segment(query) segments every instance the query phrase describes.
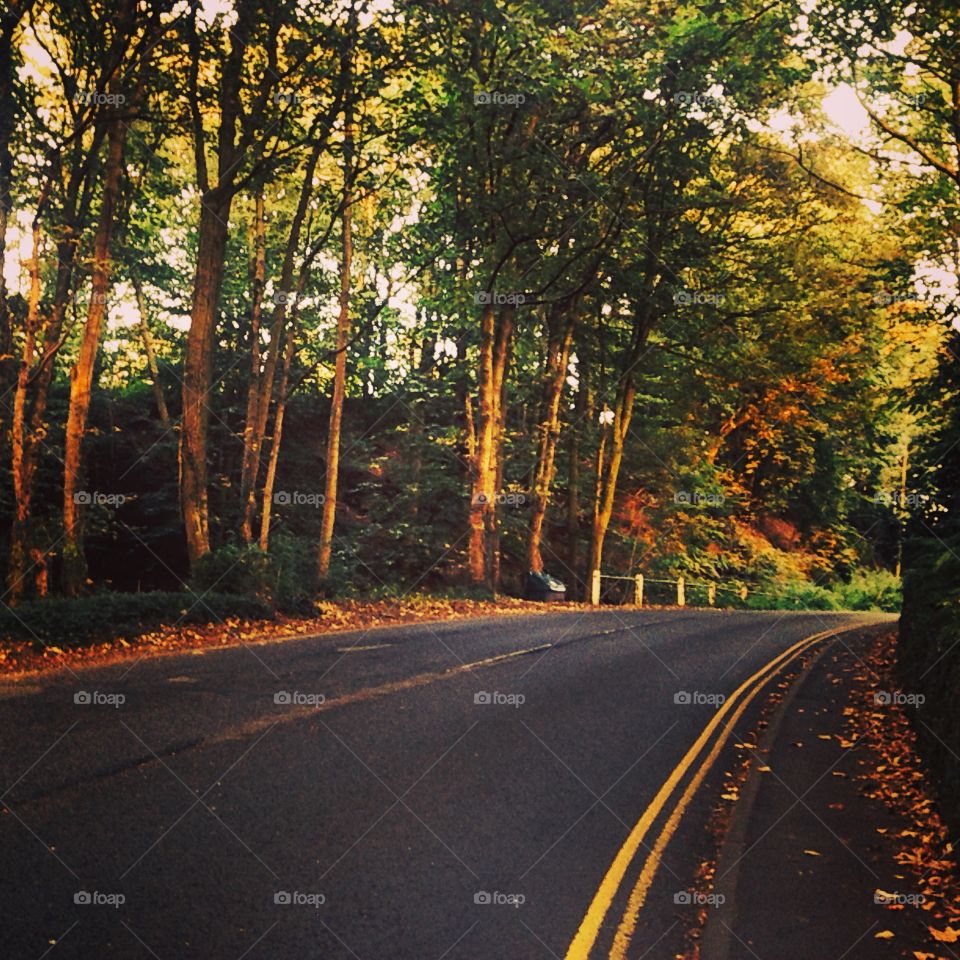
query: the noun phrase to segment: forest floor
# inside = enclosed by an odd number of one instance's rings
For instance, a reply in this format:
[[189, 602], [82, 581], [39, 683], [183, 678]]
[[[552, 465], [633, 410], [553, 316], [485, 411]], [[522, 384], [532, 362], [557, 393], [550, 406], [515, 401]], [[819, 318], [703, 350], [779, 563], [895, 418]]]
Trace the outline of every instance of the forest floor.
[[279, 640], [418, 622], [444, 621], [482, 617], [594, 609], [587, 603], [569, 602], [540, 603], [505, 597], [493, 600], [456, 599], [416, 595], [403, 598], [366, 601], [344, 600], [317, 602], [317, 616], [299, 617], [279, 614], [272, 620], [249, 620], [229, 618], [221, 622], [205, 624], [173, 624], [149, 631], [114, 637], [74, 646], [66, 636], [61, 644], [0, 639], [0, 675], [7, 679], [88, 664], [105, 664], [151, 655]]

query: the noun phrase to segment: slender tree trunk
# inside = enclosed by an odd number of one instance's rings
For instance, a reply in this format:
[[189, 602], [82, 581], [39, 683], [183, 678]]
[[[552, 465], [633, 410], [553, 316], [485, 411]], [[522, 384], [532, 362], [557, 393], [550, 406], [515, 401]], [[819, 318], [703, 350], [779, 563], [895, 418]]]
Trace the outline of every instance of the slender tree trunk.
[[472, 465], [472, 483], [469, 513], [470, 534], [468, 557], [471, 583], [478, 586], [487, 583], [487, 563], [486, 532], [492, 524], [489, 517], [495, 508], [494, 472], [491, 468], [496, 424], [496, 410], [494, 374], [495, 318], [493, 307], [487, 304], [481, 313], [480, 322], [481, 337], [478, 394], [479, 420], [476, 424]]
[[631, 376], [628, 372], [622, 382], [614, 412], [614, 420], [610, 430], [609, 459], [602, 457], [598, 459], [597, 496], [595, 500], [588, 574], [601, 569], [603, 546], [612, 516], [625, 441], [629, 428], [636, 391]]
[[[242, 512], [241, 535], [246, 543], [251, 543], [253, 538], [253, 524], [256, 498], [253, 459], [259, 460], [260, 444], [257, 427], [261, 390], [261, 325], [263, 296], [266, 278], [266, 230], [264, 193], [261, 187], [256, 194], [253, 236], [253, 255], [251, 271], [250, 364], [241, 474], [241, 498]], [[272, 344], [272, 350], [276, 350], [278, 345]]]
[[268, 551], [271, 519], [272, 500], [276, 477], [286, 407], [290, 371], [295, 351], [295, 340], [296, 326], [292, 321], [287, 337], [279, 382], [272, 441], [263, 491], [259, 546], [262, 551]]
[[87, 425], [93, 377], [110, 287], [111, 270], [110, 249], [123, 169], [123, 161], [127, 124], [118, 118], [110, 121], [104, 183], [99, 221], [94, 242], [90, 303], [77, 361], [71, 370], [69, 406], [65, 434], [63, 509], [64, 536], [63, 557], [64, 592], [69, 596], [76, 596], [82, 588], [87, 573], [83, 553], [80, 507], [76, 496], [82, 461], [82, 444]]
[[326, 459], [325, 484], [318, 563], [318, 576], [321, 583], [329, 575], [336, 512], [341, 432], [346, 381], [346, 355], [350, 332], [350, 308], [352, 256], [352, 146], [353, 130], [351, 118], [348, 113], [345, 124], [345, 136], [344, 185], [345, 199], [342, 218], [339, 306], [336, 334], [336, 354], [333, 390], [331, 401]]
[[[304, 283], [299, 281], [296, 294], [291, 294], [295, 265], [295, 260], [313, 192], [313, 180], [323, 144], [319, 139], [314, 145], [305, 167], [300, 195], [287, 240], [279, 284], [279, 297], [274, 309], [271, 323], [270, 340], [262, 374], [258, 371], [262, 359], [258, 352], [256, 385], [257, 389], [256, 404], [254, 410], [248, 405], [244, 441], [244, 456], [241, 481], [241, 497], [243, 504], [243, 528], [252, 530], [255, 521], [257, 484], [261, 463], [261, 452], [268, 422], [274, 387], [288, 313], [288, 301], [302, 293]], [[289, 312], [293, 314], [294, 302]]]
[[538, 448], [534, 475], [532, 512], [527, 547], [527, 563], [530, 570], [542, 573], [543, 563], [541, 549], [544, 524], [555, 474], [555, 456], [560, 433], [560, 405], [566, 380], [573, 335], [573, 305], [566, 309], [564, 328], [551, 335], [548, 349], [541, 420], [538, 429]]
[[11, 467], [14, 496], [14, 514], [12, 522], [8, 580], [9, 605], [16, 605], [23, 593], [27, 571], [27, 528], [29, 519], [32, 484], [27, 449], [27, 400], [30, 375], [36, 352], [36, 335], [39, 324], [39, 311], [41, 292], [40, 267], [40, 223], [35, 220], [33, 226], [31, 259], [29, 263], [30, 285], [23, 352], [18, 374], [11, 421]]
[[170, 417], [163, 390], [152, 334], [150, 329], [148, 312], [141, 279], [138, 275], [134, 274], [133, 283], [138, 310], [140, 335], [152, 381], [152, 387], [159, 417], [164, 428], [169, 430], [170, 424]]
[[909, 443], [904, 448], [901, 460], [900, 481], [899, 488], [900, 498], [896, 511], [898, 526], [898, 532], [897, 555], [895, 567], [895, 576], [899, 578], [902, 572], [903, 552], [907, 517], [908, 513], [906, 504], [908, 475], [909, 471]]

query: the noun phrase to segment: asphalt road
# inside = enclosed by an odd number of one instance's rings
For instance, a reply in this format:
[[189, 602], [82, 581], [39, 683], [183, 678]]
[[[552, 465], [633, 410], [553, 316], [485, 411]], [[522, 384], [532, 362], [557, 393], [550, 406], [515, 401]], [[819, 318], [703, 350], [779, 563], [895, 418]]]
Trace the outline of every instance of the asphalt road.
[[0, 851], [0, 957], [270, 960], [505, 960], [620, 956], [675, 957], [697, 908], [680, 904], [709, 845], [704, 823], [719, 794], [732, 743], [752, 728], [768, 688], [740, 685], [805, 636], [879, 620], [869, 615], [607, 610], [416, 625], [150, 659], [0, 687]]

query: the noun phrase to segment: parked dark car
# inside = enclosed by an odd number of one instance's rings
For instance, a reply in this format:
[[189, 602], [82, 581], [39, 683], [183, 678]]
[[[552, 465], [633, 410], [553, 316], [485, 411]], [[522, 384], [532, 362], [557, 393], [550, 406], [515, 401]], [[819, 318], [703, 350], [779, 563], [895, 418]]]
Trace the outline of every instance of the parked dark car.
[[566, 600], [567, 588], [564, 583], [546, 573], [530, 571], [527, 575], [524, 590], [524, 599], [543, 602], [561, 601]]

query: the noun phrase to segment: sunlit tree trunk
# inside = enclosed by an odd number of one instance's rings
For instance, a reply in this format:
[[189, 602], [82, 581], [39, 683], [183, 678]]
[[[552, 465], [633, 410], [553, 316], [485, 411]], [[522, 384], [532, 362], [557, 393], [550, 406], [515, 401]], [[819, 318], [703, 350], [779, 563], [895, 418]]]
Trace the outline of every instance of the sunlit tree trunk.
[[347, 351], [351, 325], [350, 311], [352, 258], [353, 254], [352, 168], [353, 162], [352, 152], [353, 126], [349, 111], [345, 121], [344, 150], [344, 201], [342, 215], [339, 303], [335, 347], [336, 351], [334, 379], [329, 422], [326, 456], [324, 500], [322, 514], [318, 564], [318, 577], [322, 582], [329, 575], [337, 501], [340, 448], [344, 400], [345, 396]]
[[478, 391], [479, 418], [476, 425], [474, 449], [471, 467], [470, 535], [468, 558], [471, 583], [484, 586], [494, 593], [498, 588], [498, 527], [497, 504], [498, 484], [502, 476], [502, 442], [505, 420], [505, 377], [512, 343], [514, 307], [508, 304], [501, 311], [498, 319], [492, 306], [486, 304], [480, 316], [481, 344]]
[[127, 123], [120, 118], [113, 118], [109, 124], [107, 154], [99, 220], [94, 241], [90, 301], [77, 360], [70, 372], [70, 395], [65, 437], [63, 505], [64, 543], [63, 589], [67, 595], [74, 596], [82, 589], [86, 573], [83, 551], [80, 506], [76, 501], [77, 485], [82, 465], [82, 445], [87, 425], [95, 363], [97, 358], [111, 280], [110, 250], [122, 175]]
[[566, 381], [573, 335], [573, 304], [557, 310], [563, 320], [562, 326], [555, 321], [551, 323], [544, 383], [541, 418], [538, 428], [538, 442], [532, 494], [533, 500], [527, 546], [527, 565], [530, 570], [542, 572], [543, 562], [541, 550], [544, 525], [555, 474], [555, 456], [560, 433], [560, 405]]

